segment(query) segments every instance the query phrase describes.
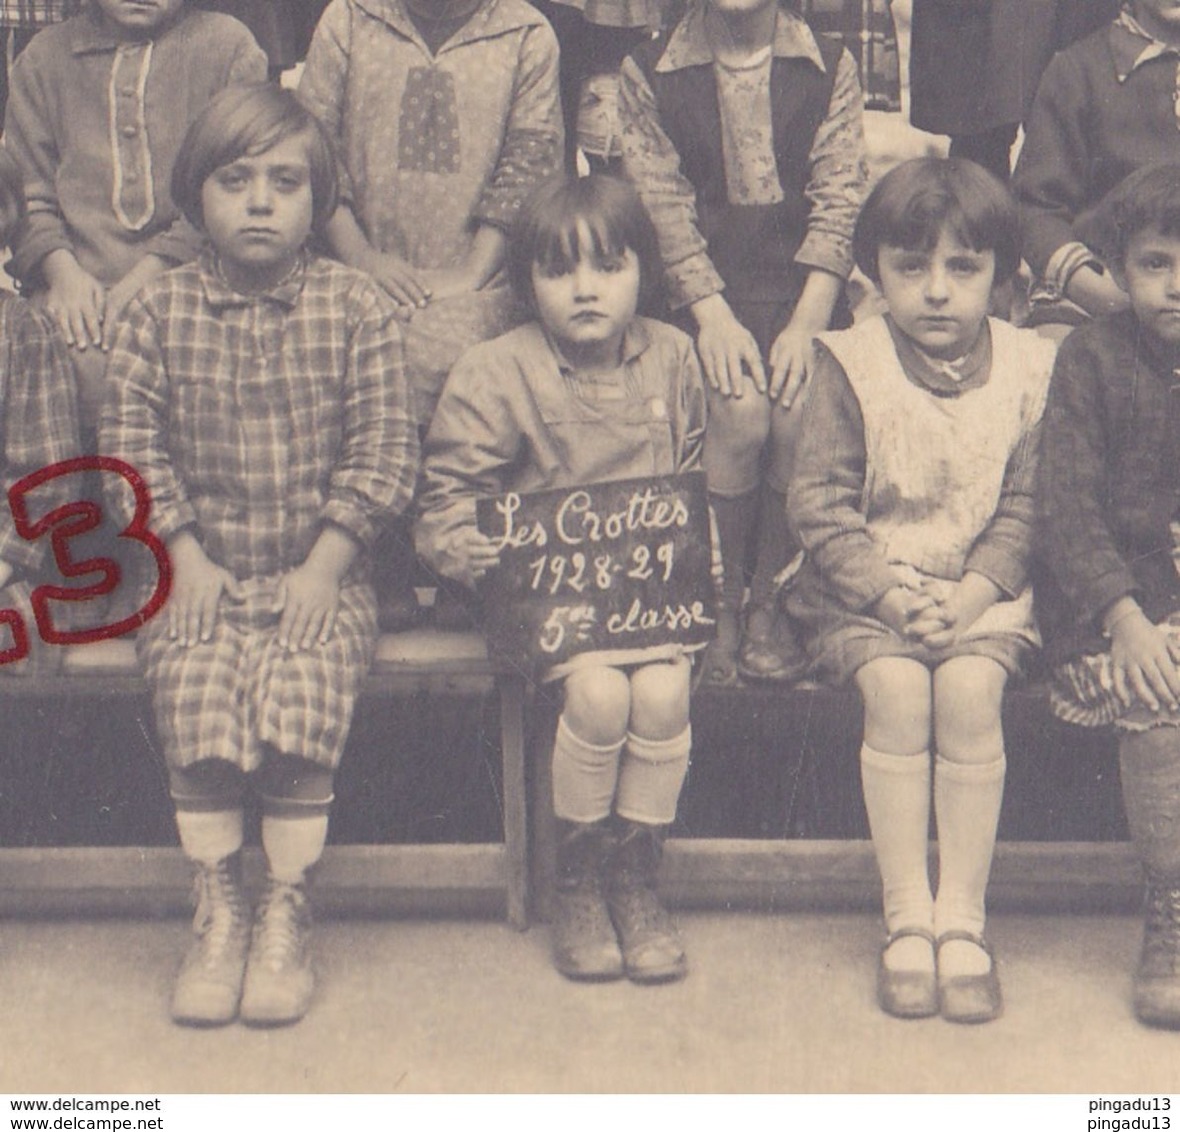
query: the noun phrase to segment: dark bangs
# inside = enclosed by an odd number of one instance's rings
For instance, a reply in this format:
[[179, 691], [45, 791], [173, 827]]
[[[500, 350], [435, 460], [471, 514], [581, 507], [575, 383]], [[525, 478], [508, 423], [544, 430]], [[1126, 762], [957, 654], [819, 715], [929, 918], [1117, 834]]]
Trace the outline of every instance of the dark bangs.
[[976, 251], [994, 251], [996, 261], [995, 282], [1002, 283], [1019, 267], [1019, 236], [1016, 204], [1008, 188], [981, 166], [960, 158], [920, 158], [902, 163], [884, 176], [871, 193], [857, 220], [852, 246], [857, 265], [873, 282], [879, 282], [877, 255], [882, 245], [924, 252], [932, 250], [944, 230], [949, 230], [964, 246]]
[[[560, 275], [572, 271], [584, 254], [590, 254], [597, 265], [606, 265], [632, 250], [640, 266], [640, 308], [646, 313], [654, 312], [660, 297], [661, 264], [655, 230], [634, 188], [625, 181], [606, 175], [596, 174], [577, 179], [559, 178], [545, 183], [525, 202], [510, 235], [508, 254], [508, 275], [518, 297], [535, 314], [532, 274], [535, 266], [545, 275]], [[590, 237], [590, 248], [581, 247], [578, 230], [583, 224]]]
[[1180, 164], [1156, 164], [1143, 167], [1131, 173], [1102, 200], [1091, 212], [1084, 215], [1075, 226], [1078, 236], [1101, 257], [1107, 265], [1119, 271], [1123, 268], [1129, 244], [1136, 234], [1147, 229], [1155, 229], [1167, 237], [1180, 237]]

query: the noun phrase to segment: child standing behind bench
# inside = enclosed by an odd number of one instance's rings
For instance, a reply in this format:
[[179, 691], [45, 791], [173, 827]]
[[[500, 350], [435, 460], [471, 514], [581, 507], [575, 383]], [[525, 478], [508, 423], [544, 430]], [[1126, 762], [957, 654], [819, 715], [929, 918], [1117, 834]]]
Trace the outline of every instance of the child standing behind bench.
[[[822, 337], [789, 498], [789, 512], [808, 556], [786, 605], [805, 627], [820, 672], [835, 680], [855, 679], [864, 701], [863, 790], [883, 885], [887, 938], [878, 963], [878, 997], [884, 1011], [903, 1018], [936, 1014], [957, 1022], [984, 1022], [1001, 1012], [1001, 990], [984, 931], [986, 890], [1007, 766], [1000, 710], [1005, 685], [1037, 643], [1028, 573], [1038, 428], [1053, 358], [1053, 343], [987, 316], [992, 288], [1012, 276], [1019, 263], [1016, 206], [1004, 186], [982, 168], [962, 159], [918, 159], [895, 168], [874, 188], [856, 225], [856, 263], [882, 290], [889, 314]], [[931, 893], [927, 861], [931, 778], [941, 860], [937, 898]]]
[[[523, 211], [509, 251], [513, 285], [539, 319], [466, 353], [449, 378], [425, 444], [424, 487], [417, 543], [427, 561], [446, 576], [472, 586], [499, 562], [499, 551], [476, 526], [476, 498], [506, 491], [537, 491], [634, 477], [670, 475], [700, 469], [705, 421], [705, 393], [691, 340], [676, 329], [636, 314], [638, 302], [658, 286], [659, 258], [652, 226], [631, 186], [602, 174], [542, 189]], [[690, 661], [680, 645], [585, 652], [548, 671], [546, 679], [563, 681], [564, 703], [553, 751], [554, 808], [559, 821], [558, 890], [552, 928], [554, 966], [569, 978], [655, 982], [682, 977], [687, 961], [678, 935], [655, 891], [665, 829], [673, 821], [692, 746], [689, 723]]]
[[[825, 37], [816, 37], [800, 15], [778, 0], [690, 0], [685, 15], [668, 35], [638, 50], [622, 67], [620, 94], [624, 169], [640, 192], [659, 234], [671, 306], [690, 312], [711, 399], [705, 462], [725, 567], [725, 591], [717, 640], [707, 654], [704, 680], [723, 685], [747, 678], [788, 680], [800, 675], [804, 658], [774, 616], [773, 581], [791, 556], [784, 504], [813, 334], [829, 327], [851, 265], [851, 235], [865, 187], [862, 97], [851, 56]], [[751, 545], [757, 544], [749, 607], [739, 656], [737, 627]]]
[[[396, 310], [367, 276], [309, 253], [304, 244], [336, 206], [335, 164], [325, 132], [289, 91], [254, 85], [223, 91], [194, 124], [181, 149], [173, 179], [174, 198], [213, 245], [200, 260], [159, 277], [131, 305], [110, 357], [113, 398], [103, 416], [102, 449], [137, 467], [152, 494], [152, 526], [171, 554], [175, 582], [167, 608], [140, 631], [136, 642], [153, 694], [159, 736], [167, 758], [182, 848], [198, 867], [197, 940], [178, 977], [171, 1010], [178, 1023], [217, 1024], [240, 1017], [257, 1025], [293, 1022], [306, 1012], [313, 990], [305, 883], [325, 844], [333, 780], [349, 730], [352, 709], [376, 641], [376, 607], [366, 560], [380, 522], [407, 507], [413, 488], [419, 444], [409, 411]], [[243, 791], [249, 784], [260, 797], [269, 882], [250, 936], [250, 918], [240, 879]]]
[[216, 92], [232, 83], [265, 79], [267, 61], [245, 27], [230, 17], [188, 8], [185, 0], [157, 0], [147, 5], [126, 0], [93, 0], [83, 13], [39, 33], [14, 64], [4, 134], [25, 178], [29, 217], [15, 242], [12, 270], [26, 293], [39, 295], [64, 336], [79, 375], [83, 425], [94, 429], [102, 399], [105, 356], [127, 302], [153, 275], [196, 256], [201, 236], [182, 218], [169, 189], [173, 163], [187, 127]]
[[[448, 371], [466, 347], [499, 335], [520, 320], [502, 270], [506, 233], [527, 193], [562, 166], [562, 130], [556, 39], [545, 19], [524, 0], [332, 0], [315, 31], [299, 88], [300, 97], [325, 125], [336, 144], [342, 180], [342, 203], [325, 229], [332, 249], [344, 262], [371, 273], [410, 316], [405, 332], [406, 365], [420, 425], [428, 426]], [[378, 557], [382, 627], [402, 628], [416, 610], [409, 528], [398, 524]]]
[[1112, 23], [1056, 55], [1044, 72], [1026, 126], [1026, 135], [1011, 183], [1021, 206], [1022, 251], [1039, 282], [1031, 291], [1029, 325], [1045, 326], [1043, 333], [1059, 338], [1088, 316], [1127, 309], [1127, 297], [1075, 229], [1075, 224], [1127, 175], [1146, 164], [1180, 160], [1180, 130], [1176, 114], [1177, 59], [1180, 54], [1180, 5], [1173, 0], [1128, 0]]
[[1053, 671], [1050, 702], [1057, 716], [1078, 725], [1113, 727], [1118, 735], [1122, 793], [1132, 837], [1147, 875], [1147, 908], [1142, 950], [1134, 981], [1134, 1010], [1142, 1023], [1180, 1028], [1180, 560], [1180, 406], [1176, 379], [1180, 366], [1180, 164], [1144, 168], [1129, 176], [1102, 204], [1083, 232], [1129, 296], [1131, 310], [1095, 320], [1072, 333], [1061, 346], [1049, 394], [1037, 499], [1037, 523], [1047, 578], [1038, 584], [1038, 610]]

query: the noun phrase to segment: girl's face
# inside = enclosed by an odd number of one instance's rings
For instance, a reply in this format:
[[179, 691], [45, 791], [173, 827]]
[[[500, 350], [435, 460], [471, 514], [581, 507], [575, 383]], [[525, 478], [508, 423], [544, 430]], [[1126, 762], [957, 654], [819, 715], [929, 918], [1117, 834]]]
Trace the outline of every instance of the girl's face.
[[1171, 347], [1180, 346], [1180, 237], [1165, 235], [1153, 227], [1135, 233], [1128, 245], [1123, 266], [1116, 274], [1119, 283], [1128, 292], [1133, 310], [1140, 324], [1161, 342]]
[[962, 244], [952, 232], [944, 227], [935, 246], [929, 251], [912, 250], [883, 244], [878, 250], [878, 269], [881, 290], [896, 325], [923, 350], [940, 359], [953, 360], [964, 356], [975, 343], [987, 315], [995, 273], [995, 256], [992, 250], [977, 251]]
[[539, 264], [533, 263], [532, 282], [538, 316], [570, 362], [576, 365], [618, 365], [624, 331], [635, 316], [639, 300], [641, 276], [638, 259], [632, 249], [609, 259], [595, 257], [593, 238], [587, 225], [581, 220], [578, 225], [578, 260], [567, 272], [549, 273]]
[[205, 229], [219, 256], [220, 266], [229, 284], [243, 293], [265, 290], [279, 282], [292, 268], [312, 229], [313, 209], [307, 134], [296, 134], [255, 155], [246, 155], [213, 171], [202, 187], [202, 207]]
[[137, 39], [148, 38], [158, 28], [168, 23], [184, 4], [186, 0], [95, 0], [97, 8], [108, 28], [122, 39]]

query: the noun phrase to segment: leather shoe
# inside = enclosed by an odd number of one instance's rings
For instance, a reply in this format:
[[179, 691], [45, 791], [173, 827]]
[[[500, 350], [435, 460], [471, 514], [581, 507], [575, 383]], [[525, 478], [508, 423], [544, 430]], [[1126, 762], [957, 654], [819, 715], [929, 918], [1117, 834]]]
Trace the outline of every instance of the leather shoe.
[[1002, 1011], [1002, 994], [994, 956], [989, 946], [981, 936], [965, 930], [951, 930], [938, 936], [937, 945], [939, 949], [946, 943], [957, 940], [972, 943], [988, 956], [990, 963], [988, 970], [981, 974], [956, 975], [944, 977], [940, 974], [938, 982], [939, 1010], [945, 1020], [960, 1023], [980, 1023], [990, 1021], [998, 1017]]
[[773, 605], [751, 607], [748, 611], [737, 665], [740, 676], [746, 681], [794, 683], [803, 677], [809, 665], [809, 659], [797, 641], [788, 621]]
[[[939, 1014], [939, 1000], [933, 953], [935, 942], [933, 934], [922, 927], [901, 928], [887, 937], [880, 953], [877, 976], [877, 997], [881, 1009], [892, 1016], [905, 1019], [929, 1017]], [[916, 937], [926, 940], [932, 949], [930, 970], [894, 970], [885, 965], [885, 955], [893, 943], [905, 937]]]

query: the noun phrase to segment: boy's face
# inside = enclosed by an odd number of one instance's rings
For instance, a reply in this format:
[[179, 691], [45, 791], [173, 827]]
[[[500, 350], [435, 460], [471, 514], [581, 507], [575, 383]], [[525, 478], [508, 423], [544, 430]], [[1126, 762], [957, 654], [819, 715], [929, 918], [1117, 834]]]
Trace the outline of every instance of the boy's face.
[[749, 16], [775, 8], [779, 0], [707, 0], [707, 6], [723, 17], [728, 16]]
[[97, 8], [108, 27], [122, 38], [148, 38], [156, 29], [170, 21], [187, 0], [95, 0]]
[[220, 266], [228, 282], [237, 290], [248, 292], [262, 291], [278, 283], [291, 269], [312, 229], [313, 209], [307, 135], [297, 133], [259, 154], [245, 156], [212, 172], [202, 187], [202, 207], [205, 229], [219, 256]]
[[1172, 43], [1180, 40], [1180, 0], [1134, 0], [1132, 7], [1133, 13], [1145, 29], [1166, 42]]
[[995, 275], [995, 256], [993, 250], [977, 251], [966, 246], [945, 227], [931, 251], [912, 250], [883, 244], [878, 251], [879, 286], [896, 325], [924, 351], [940, 359], [953, 360], [964, 356], [975, 343], [987, 314]]
[[1132, 307], [1140, 324], [1160, 341], [1169, 346], [1180, 346], [1180, 237], [1163, 235], [1157, 228], [1148, 228], [1135, 233], [1128, 245], [1121, 270], [1115, 272], [1116, 279], [1129, 295]]
[[532, 283], [538, 316], [551, 335], [555, 338], [568, 360], [575, 365], [617, 365], [623, 333], [636, 314], [641, 283], [639, 262], [634, 252], [628, 249], [622, 255], [608, 261], [596, 261], [590, 232], [583, 223], [579, 223], [579, 260], [568, 272], [547, 275], [537, 263], [532, 267]]

